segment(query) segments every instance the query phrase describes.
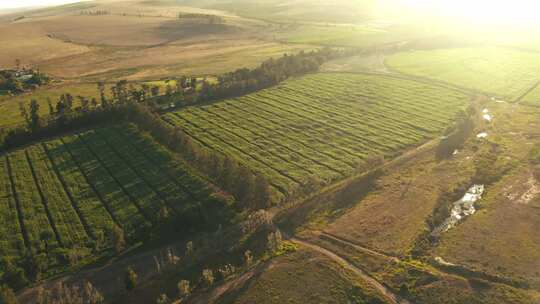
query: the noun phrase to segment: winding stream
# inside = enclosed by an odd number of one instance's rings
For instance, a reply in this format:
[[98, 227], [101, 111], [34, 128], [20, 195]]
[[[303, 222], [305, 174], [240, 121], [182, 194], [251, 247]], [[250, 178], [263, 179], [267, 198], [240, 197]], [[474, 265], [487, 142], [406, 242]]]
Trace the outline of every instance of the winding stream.
[[432, 235], [437, 237], [454, 227], [456, 224], [464, 218], [473, 214], [476, 212], [474, 205], [475, 202], [481, 199], [483, 193], [485, 189], [484, 185], [473, 185], [465, 194], [461, 199], [453, 203], [453, 206], [449, 217], [440, 225], [433, 230]]

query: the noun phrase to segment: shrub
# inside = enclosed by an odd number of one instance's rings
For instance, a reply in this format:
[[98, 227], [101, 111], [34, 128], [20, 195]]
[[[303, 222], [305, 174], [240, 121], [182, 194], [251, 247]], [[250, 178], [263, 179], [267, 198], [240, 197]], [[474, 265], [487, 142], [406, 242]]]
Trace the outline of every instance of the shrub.
[[204, 269], [202, 272], [202, 276], [203, 282], [206, 286], [210, 286], [213, 285], [215, 279], [213, 271], [210, 269]]
[[0, 303], [3, 304], [17, 304], [18, 302], [15, 294], [13, 290], [7, 286], [6, 287], [5, 285], [0, 287]]
[[137, 285], [138, 281], [138, 276], [136, 272], [130, 267], [128, 267], [125, 275], [124, 281], [126, 289], [129, 291], [133, 290]]
[[190, 287], [190, 282], [186, 280], [181, 280], [178, 284], [178, 289], [179, 295], [181, 298], [185, 298], [189, 296], [191, 292]]

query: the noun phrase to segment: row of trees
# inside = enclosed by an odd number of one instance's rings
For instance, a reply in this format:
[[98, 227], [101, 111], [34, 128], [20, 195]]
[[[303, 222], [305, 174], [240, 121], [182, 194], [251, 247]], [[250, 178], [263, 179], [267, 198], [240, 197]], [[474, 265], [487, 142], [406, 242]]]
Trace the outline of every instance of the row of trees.
[[84, 10], [80, 12], [80, 15], [92, 16], [96, 16], [109, 15], [111, 14], [111, 12], [106, 10]]
[[[195, 167], [207, 175], [217, 184], [235, 196], [242, 207], [257, 209], [268, 207], [272, 196], [271, 189], [265, 178], [254, 173], [248, 168], [232, 158], [218, 155], [201, 146], [179, 128], [174, 129], [164, 123], [157, 113], [156, 101], [163, 97], [159, 95], [159, 87], [144, 85], [136, 87], [123, 80], [118, 82], [110, 88], [111, 95], [106, 94], [106, 85], [98, 82], [99, 100], [77, 96], [80, 106], [74, 107], [75, 97], [68, 93], [63, 95], [54, 103], [48, 99], [49, 114], [46, 118], [40, 116], [39, 102], [32, 100], [29, 106], [20, 105], [20, 111], [26, 123], [24, 127], [10, 129], [4, 135], [0, 149], [9, 149], [40, 138], [51, 136], [74, 129], [91, 126], [101, 122], [122, 121], [128, 120], [134, 122], [153, 134], [156, 139], [171, 149], [180, 153]], [[316, 51], [304, 52], [292, 56], [285, 55], [278, 59], [269, 59], [254, 69], [241, 69], [219, 76], [217, 82], [213, 83], [203, 80], [198, 91], [198, 80], [193, 77], [180, 77], [174, 88], [168, 84], [164, 98], [182, 103], [188, 100], [192, 102], [206, 102], [217, 99], [237, 96], [274, 85], [290, 77], [316, 71], [324, 61], [344, 55], [342, 51], [326, 49]]]
[[458, 114], [457, 122], [445, 132], [447, 135], [441, 139], [437, 148], [436, 153], [437, 158], [441, 159], [446, 158], [452, 155], [455, 150], [461, 147], [470, 135], [473, 130], [474, 131], [476, 110], [473, 106], [469, 106], [466, 111], [463, 111]]
[[188, 13], [181, 12], [177, 14], [177, 18], [181, 20], [186, 19], [193, 19], [203, 21], [207, 23], [208, 24], [220, 24], [224, 22], [224, 20], [222, 17], [215, 15], [206, 14]]
[[164, 123], [159, 115], [150, 111], [147, 107], [134, 106], [129, 117], [141, 128], [151, 133], [155, 139], [173, 151], [179, 152], [190, 165], [202, 172], [221, 188], [232, 194], [236, 199], [238, 208], [260, 209], [268, 207], [271, 202], [271, 194], [270, 187], [266, 179], [259, 175], [255, 174], [249, 169], [232, 158], [225, 156], [219, 155], [203, 147], [195, 141], [180, 128], [172, 128]]
[[[101, 293], [89, 282], [85, 282], [82, 286], [68, 286], [63, 283], [59, 283], [52, 288], [48, 289], [42, 287], [38, 287], [37, 296], [35, 300], [37, 304], [101, 304], [105, 303], [105, 300]], [[20, 303], [12, 289], [6, 286], [0, 286], [0, 303], [5, 304], [18, 304]]]
[[[282, 236], [279, 230], [275, 228], [271, 220], [265, 220], [270, 216], [265, 210], [260, 210], [254, 213], [256, 215], [246, 220], [247, 221], [239, 226], [246, 225], [253, 228], [243, 232], [242, 234], [235, 236], [244, 239], [244, 244], [235, 250], [217, 266], [212, 267], [204, 266], [199, 269], [199, 274], [191, 275], [191, 280], [187, 279], [182, 279], [178, 282], [176, 294], [172, 297], [166, 294], [161, 294], [156, 300], [156, 304], [184, 303], [184, 301], [188, 301], [194, 290], [212, 288], [218, 282], [226, 280], [243, 272], [249, 270], [256, 265], [256, 256], [259, 258], [265, 258], [282, 253], [285, 246]], [[208, 261], [201, 257], [200, 252], [195, 252], [193, 246], [193, 241], [186, 244], [185, 256], [181, 259], [184, 261], [177, 266], [189, 268], [191, 264], [202, 265]], [[133, 286], [133, 278], [137, 276], [133, 274], [133, 269], [129, 268], [125, 271], [124, 281], [128, 290]], [[253, 245], [255, 252], [250, 249]], [[230, 263], [231, 259], [236, 262]]]
[[203, 82], [201, 90], [196, 101], [202, 102], [212, 100], [239, 96], [273, 86], [287, 79], [287, 78], [317, 71], [322, 64], [331, 59], [344, 55], [344, 53], [333, 49], [326, 48], [320, 50], [308, 52], [301, 52], [296, 55], [286, 55], [277, 59], [272, 58], [265, 61], [258, 67], [254, 69], [250, 69], [244, 68], [218, 76], [218, 82], [214, 84], [207, 82]]

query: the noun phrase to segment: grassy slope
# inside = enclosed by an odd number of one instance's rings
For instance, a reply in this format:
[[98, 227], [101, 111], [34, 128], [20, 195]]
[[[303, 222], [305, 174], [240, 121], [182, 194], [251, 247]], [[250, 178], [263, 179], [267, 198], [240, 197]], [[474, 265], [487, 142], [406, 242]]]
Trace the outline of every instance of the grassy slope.
[[478, 47], [471, 48], [439, 49], [435, 50], [402, 52], [389, 57], [386, 62], [389, 67], [402, 73], [431, 78], [478, 90], [513, 100], [522, 94], [540, 79], [537, 75], [540, 70], [540, 54], [493, 47]]
[[242, 288], [241, 292], [226, 295], [216, 303], [222, 304], [239, 303], [316, 303], [373, 303], [377, 298], [382, 303], [382, 299], [377, 296], [376, 292], [354, 275], [344, 269], [328, 258], [318, 253], [304, 249], [274, 259], [264, 273], [248, 282]]

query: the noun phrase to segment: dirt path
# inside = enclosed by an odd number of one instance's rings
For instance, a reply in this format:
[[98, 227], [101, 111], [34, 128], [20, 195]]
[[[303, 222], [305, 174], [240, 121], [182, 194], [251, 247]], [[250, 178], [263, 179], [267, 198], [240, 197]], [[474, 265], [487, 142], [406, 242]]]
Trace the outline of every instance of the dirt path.
[[540, 81], [537, 81], [533, 86], [526, 91], [514, 101], [514, 104], [520, 104], [522, 100], [539, 86], [540, 86]]
[[270, 265], [271, 261], [258, 265], [258, 266], [237, 277], [236, 277], [225, 282], [219, 286], [213, 289], [209, 292], [205, 292], [195, 296], [188, 300], [186, 303], [193, 304], [205, 304], [214, 303], [218, 300], [224, 295], [230, 292], [240, 288], [249, 282], [253, 278], [267, 270]]
[[389, 255], [385, 253], [374, 250], [357, 244], [350, 241], [334, 235], [323, 231], [315, 233], [325, 237], [338, 242], [345, 244], [354, 248], [357, 250], [365, 252], [372, 255], [381, 257], [387, 259], [389, 259], [395, 262], [402, 262], [398, 257]]
[[353, 272], [359, 276], [369, 284], [379, 291], [390, 303], [399, 304], [409, 304], [409, 301], [402, 298], [395, 294], [385, 286], [365, 272], [359, 268], [353, 265], [343, 258], [335, 253], [317, 245], [293, 237], [288, 239], [297, 244], [308, 248], [318, 252], [330, 258], [344, 267], [348, 269]]

